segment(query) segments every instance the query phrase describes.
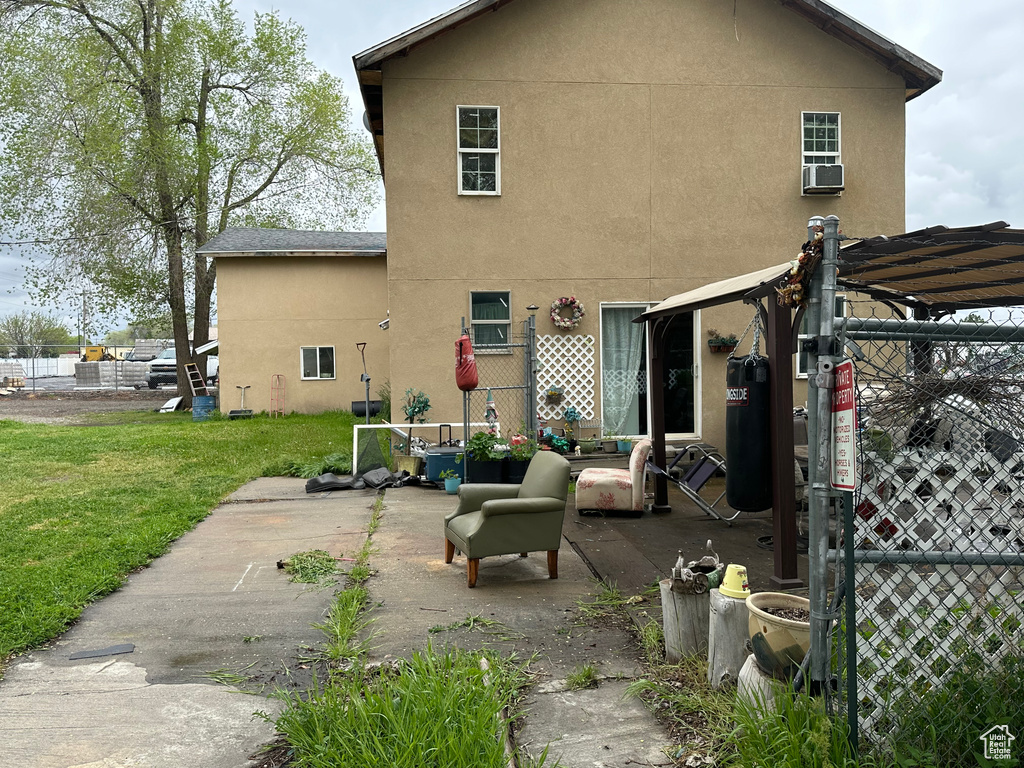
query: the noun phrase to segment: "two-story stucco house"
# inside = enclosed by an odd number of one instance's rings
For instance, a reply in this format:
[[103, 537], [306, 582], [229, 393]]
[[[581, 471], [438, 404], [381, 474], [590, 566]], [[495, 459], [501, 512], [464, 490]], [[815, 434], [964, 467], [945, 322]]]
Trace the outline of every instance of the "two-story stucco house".
[[[541, 344], [576, 336], [590, 371], [545, 367], [547, 384], [563, 378], [608, 432], [645, 434], [651, 386], [664, 386], [670, 437], [698, 437], [720, 445], [723, 441], [725, 356], [708, 352], [707, 329], [740, 334], [752, 318], [750, 308], [733, 306], [696, 312], [675, 323], [664, 382], [648, 382], [643, 326], [631, 322], [647, 306], [700, 285], [794, 257], [812, 215], [838, 214], [846, 231], [868, 234], [904, 231], [905, 103], [941, 81], [939, 70], [819, 0], [474, 0], [353, 57], [384, 180], [387, 194], [386, 307], [390, 312], [386, 372], [397, 395], [412, 387], [430, 394], [433, 420], [462, 420], [462, 401], [454, 383], [451, 347], [463, 317], [483, 347], [514, 332], [535, 304]], [[220, 271], [222, 372], [229, 392], [233, 318], [231, 271]], [[552, 300], [574, 296], [587, 311], [575, 329], [559, 330], [547, 316]], [[361, 398], [357, 371], [352, 367], [343, 399]], [[328, 301], [302, 305], [308, 313], [330, 309]], [[346, 269], [353, 260], [335, 259], [323, 269]], [[297, 361], [302, 336], [287, 339]]]

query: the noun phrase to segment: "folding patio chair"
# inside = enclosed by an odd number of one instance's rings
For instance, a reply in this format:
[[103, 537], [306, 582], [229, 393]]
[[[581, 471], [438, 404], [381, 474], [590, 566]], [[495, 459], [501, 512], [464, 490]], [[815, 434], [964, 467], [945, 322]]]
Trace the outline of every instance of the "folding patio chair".
[[[677, 455], [665, 470], [648, 461], [648, 468], [654, 475], [663, 475], [678, 488], [705, 513], [730, 525], [741, 512], [736, 512], [730, 517], [723, 516], [715, 508], [725, 495], [724, 489], [714, 501], [710, 503], [698, 493], [717, 471], [726, 472], [725, 459], [711, 445], [697, 443], [686, 446], [678, 451]], [[685, 474], [680, 478], [673, 476], [672, 471], [683, 456], [695, 454], [696, 458]]]

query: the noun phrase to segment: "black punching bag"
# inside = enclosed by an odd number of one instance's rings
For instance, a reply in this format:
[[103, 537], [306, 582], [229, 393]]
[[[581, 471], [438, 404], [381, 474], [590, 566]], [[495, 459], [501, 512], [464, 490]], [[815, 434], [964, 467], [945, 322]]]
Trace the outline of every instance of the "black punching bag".
[[772, 487], [770, 441], [770, 386], [768, 372], [769, 359], [759, 356], [749, 356], [741, 358], [729, 358], [727, 366], [726, 440], [726, 499], [729, 506], [738, 511], [761, 511], [772, 507]]

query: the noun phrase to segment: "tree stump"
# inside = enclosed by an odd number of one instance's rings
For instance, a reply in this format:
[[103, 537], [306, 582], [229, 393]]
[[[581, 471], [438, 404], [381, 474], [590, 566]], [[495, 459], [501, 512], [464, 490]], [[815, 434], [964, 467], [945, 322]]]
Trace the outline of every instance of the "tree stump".
[[666, 661], [671, 664], [677, 663], [684, 657], [707, 654], [709, 642], [709, 594], [682, 594], [671, 590], [672, 579], [664, 579], [660, 584], [666, 654]]
[[713, 689], [736, 684], [741, 669], [748, 654], [745, 645], [749, 635], [748, 624], [748, 610], [744, 600], [732, 598], [721, 594], [718, 588], [710, 589], [709, 636], [708, 680]]

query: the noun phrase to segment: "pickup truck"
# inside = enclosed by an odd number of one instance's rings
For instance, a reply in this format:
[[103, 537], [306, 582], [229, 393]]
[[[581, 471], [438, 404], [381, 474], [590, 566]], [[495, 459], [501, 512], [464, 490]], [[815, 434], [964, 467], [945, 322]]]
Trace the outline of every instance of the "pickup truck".
[[[157, 357], [150, 361], [144, 378], [149, 388], [154, 389], [163, 384], [177, 385], [176, 353], [174, 348], [166, 348]], [[207, 356], [207, 370], [205, 379], [208, 386], [216, 382], [219, 372], [219, 359], [215, 356]]]

